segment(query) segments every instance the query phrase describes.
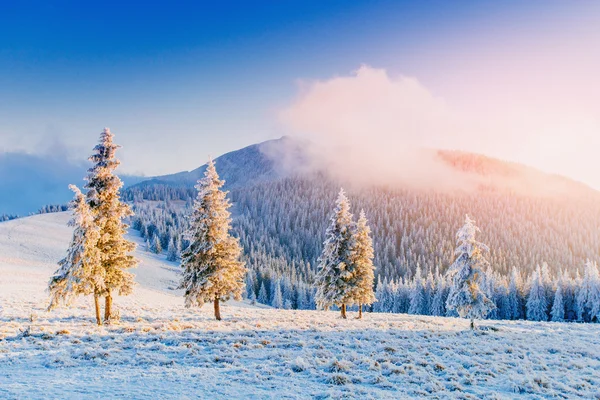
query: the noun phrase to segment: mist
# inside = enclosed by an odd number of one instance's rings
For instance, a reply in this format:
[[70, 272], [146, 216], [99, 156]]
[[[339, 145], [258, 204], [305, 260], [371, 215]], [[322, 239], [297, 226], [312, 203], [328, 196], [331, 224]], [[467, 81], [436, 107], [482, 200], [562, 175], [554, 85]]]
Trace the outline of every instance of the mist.
[[[335, 177], [356, 182], [414, 185], [425, 187], [469, 187], [477, 184], [481, 177], [459, 173], [439, 161], [434, 150], [441, 149], [471, 152], [525, 164], [553, 173], [570, 170], [561, 166], [574, 165], [561, 149], [550, 149], [549, 143], [562, 143], [571, 137], [564, 132], [565, 114], [547, 109], [542, 120], [538, 109], [524, 110], [523, 114], [515, 114], [513, 109], [503, 109], [493, 102], [493, 96], [481, 93], [480, 106], [487, 102], [485, 109], [496, 112], [484, 114], [478, 111], [454, 107], [443, 98], [435, 94], [415, 78], [403, 76], [392, 77], [383, 69], [362, 66], [349, 76], [341, 76], [322, 81], [300, 81], [298, 94], [291, 104], [280, 112], [279, 118], [284, 130], [311, 143], [311, 167], [329, 171]], [[572, 138], [588, 135], [588, 131], [583, 129], [579, 136], [573, 131]], [[553, 168], [544, 168], [548, 160], [561, 160], [552, 164]], [[572, 127], [582, 126], [573, 122]]]

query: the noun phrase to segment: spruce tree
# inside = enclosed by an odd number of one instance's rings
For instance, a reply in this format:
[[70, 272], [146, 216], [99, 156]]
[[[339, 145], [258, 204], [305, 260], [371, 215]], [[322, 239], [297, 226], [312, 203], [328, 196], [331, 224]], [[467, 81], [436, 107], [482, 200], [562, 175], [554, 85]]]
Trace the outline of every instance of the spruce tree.
[[350, 211], [350, 204], [342, 188], [339, 193], [335, 208], [330, 220], [330, 225], [326, 232], [326, 238], [321, 256], [319, 258], [319, 265], [316, 280], [317, 291], [316, 296], [317, 306], [322, 309], [327, 309], [334, 305], [340, 307], [342, 318], [346, 318], [346, 306], [354, 303], [351, 292], [354, 275], [353, 251], [354, 245], [353, 241], [355, 228]]
[[508, 291], [508, 318], [514, 320], [520, 319], [523, 317], [522, 308], [521, 293], [520, 284], [521, 280], [518, 273], [517, 269], [513, 266], [511, 273], [510, 281]]
[[444, 316], [445, 314], [444, 303], [445, 305], [444, 298], [445, 288], [444, 279], [439, 275], [438, 275], [435, 282], [435, 289], [433, 297], [431, 304], [431, 308], [430, 313], [434, 316]]
[[122, 220], [134, 214], [127, 204], [120, 201], [120, 190], [123, 182], [113, 173], [120, 163], [115, 154], [119, 146], [113, 143], [114, 136], [107, 127], [101, 134], [99, 142], [94, 149], [95, 153], [88, 159], [95, 164], [89, 170], [86, 187], [88, 189], [87, 200], [94, 217], [94, 222], [100, 232], [97, 247], [101, 257], [101, 264], [104, 271], [105, 321], [110, 322], [112, 315], [112, 306], [113, 296], [115, 292], [121, 295], [127, 295], [132, 292], [134, 285], [133, 275], [127, 270], [136, 266], [138, 262], [131, 253], [135, 250], [135, 244], [125, 239], [127, 226]]
[[284, 305], [283, 300], [281, 286], [281, 285], [278, 279], [277, 281], [273, 281], [275, 282], [272, 299], [271, 304], [271, 306], [278, 309], [282, 309]]
[[162, 245], [158, 234], [155, 234], [153, 239], [152, 246], [152, 251], [156, 254], [161, 254], [162, 252]]
[[225, 181], [219, 179], [214, 163], [211, 159], [207, 165], [204, 178], [199, 180], [196, 188], [198, 192], [193, 211], [187, 236], [190, 242], [189, 246], [182, 256], [182, 266], [184, 270], [180, 288], [185, 289], [185, 307], [197, 306], [201, 307], [204, 303], [212, 301], [214, 305], [215, 318], [221, 321], [220, 308], [220, 301], [226, 301], [231, 298], [241, 300], [244, 287], [244, 281], [246, 270], [244, 263], [240, 259], [242, 250], [238, 240], [230, 235], [231, 221], [229, 209], [232, 205], [227, 198], [227, 192], [220, 190]]
[[565, 306], [563, 296], [563, 292], [561, 280], [557, 280], [556, 285], [556, 290], [552, 307], [551, 314], [552, 318], [550, 319], [555, 322], [560, 322], [564, 321], [565, 313]]
[[457, 247], [455, 251], [456, 258], [448, 273], [452, 281], [446, 305], [448, 311], [456, 310], [461, 318], [467, 318], [471, 320], [470, 328], [474, 329], [474, 319], [484, 318], [495, 305], [488, 299], [480, 287], [481, 279], [484, 270], [489, 264], [484, 255], [490, 251], [486, 245], [477, 241], [475, 236], [479, 229], [467, 214], [465, 224], [457, 233]]
[[84, 194], [75, 186], [71, 184], [70, 188], [75, 194], [74, 199], [70, 205], [73, 212], [73, 217], [68, 224], [75, 229], [65, 258], [58, 262], [59, 268], [49, 282], [50, 301], [49, 310], [53, 309], [62, 304], [69, 305], [74, 297], [78, 295], [94, 295], [97, 324], [102, 324], [99, 305], [99, 298], [104, 292], [104, 271], [101, 266], [100, 253], [97, 247], [99, 232]]
[[580, 316], [580, 320], [592, 322], [600, 322], [600, 275], [596, 263], [588, 260], [585, 265], [584, 276], [578, 292], [577, 300]]
[[425, 290], [423, 279], [421, 276], [421, 270], [418, 265], [413, 282], [410, 288], [410, 300], [408, 312], [410, 314], [417, 315], [421, 315], [425, 314], [426, 305]]
[[527, 314], [527, 320], [534, 321], [548, 321], [548, 316], [547, 312], [548, 304], [548, 300], [546, 296], [546, 291], [543, 282], [542, 272], [539, 266], [538, 266], [531, 276], [529, 287], [529, 292], [526, 304]]
[[178, 258], [178, 254], [174, 239], [171, 236], [168, 247], [167, 252], [167, 258], [166, 256], [167, 261], [171, 261], [172, 262], [177, 261]]
[[264, 280], [261, 284], [259, 291], [259, 294], [257, 300], [260, 303], [266, 305], [270, 304], [268, 295], [264, 282]]
[[362, 309], [363, 305], [370, 305], [376, 301], [373, 289], [374, 279], [374, 269], [373, 260], [374, 256], [372, 240], [370, 236], [371, 231], [363, 209], [361, 211], [357, 224], [353, 242], [354, 242], [353, 254], [354, 272], [354, 281], [351, 286], [351, 296], [354, 302], [358, 303], [359, 307], [359, 312], [358, 319], [362, 318]]

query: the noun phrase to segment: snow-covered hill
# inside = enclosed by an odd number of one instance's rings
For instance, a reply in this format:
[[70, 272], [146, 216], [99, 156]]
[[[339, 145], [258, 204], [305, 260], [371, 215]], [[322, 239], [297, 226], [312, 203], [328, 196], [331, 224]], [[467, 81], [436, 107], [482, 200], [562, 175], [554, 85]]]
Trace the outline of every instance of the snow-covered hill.
[[115, 300], [121, 315], [121, 322], [112, 326], [94, 326], [91, 299], [83, 299], [70, 309], [47, 312], [46, 282], [66, 249], [70, 236], [67, 213], [43, 215], [0, 223], [0, 398], [224, 398], [403, 398], [429, 396], [435, 398], [505, 398], [524, 397], [600, 398], [600, 338], [598, 325], [484, 321], [484, 328], [474, 333], [469, 331], [467, 321], [458, 319], [385, 314], [367, 314], [363, 320], [342, 320], [333, 312], [271, 310], [242, 303], [228, 303], [223, 307], [224, 322], [213, 321], [210, 308], [185, 310], [180, 292], [173, 289], [177, 280], [177, 267], [143, 251], [136, 252], [142, 262], [136, 271], [137, 287], [133, 295]]

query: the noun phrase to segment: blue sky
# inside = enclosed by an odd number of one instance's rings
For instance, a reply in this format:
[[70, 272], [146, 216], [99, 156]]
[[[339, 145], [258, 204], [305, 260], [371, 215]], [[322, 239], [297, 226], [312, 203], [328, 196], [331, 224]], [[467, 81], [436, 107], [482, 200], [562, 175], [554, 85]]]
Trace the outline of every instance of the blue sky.
[[[458, 109], [473, 111], [489, 93], [498, 93], [491, 107], [520, 95], [519, 90], [539, 93], [530, 100], [539, 109], [548, 93], [539, 90], [550, 77], [566, 90], [564, 96], [582, 97], [570, 89], [575, 86], [598, 88], [598, 81], [573, 81], [575, 75], [587, 77], [598, 65], [596, 56], [589, 54], [598, 42], [599, 3], [544, 1], [513, 2], [379, 1], [169, 2], [98, 2], [64, 1], [32, 2], [0, 2], [0, 151], [64, 151], [76, 159], [88, 154], [102, 128], [109, 125], [122, 145], [123, 168], [130, 173], [158, 174], [194, 168], [204, 162], [208, 154], [217, 155], [242, 146], [288, 133], [277, 117], [280, 110], [292, 105], [299, 94], [298, 81], [328, 80], [336, 76], [346, 76], [364, 64], [383, 69], [391, 75], [414, 76], [429, 91]], [[506, 150], [493, 155], [519, 161], [591, 182], [581, 171], [585, 166], [563, 170], [533, 151], [513, 154]], [[511, 71], [512, 91], [494, 75]], [[578, 60], [573, 65], [561, 64], [564, 59]], [[457, 143], [456, 147], [471, 150], [467, 144]], [[545, 68], [556, 60], [556, 70]], [[596, 105], [597, 96], [585, 100]]]

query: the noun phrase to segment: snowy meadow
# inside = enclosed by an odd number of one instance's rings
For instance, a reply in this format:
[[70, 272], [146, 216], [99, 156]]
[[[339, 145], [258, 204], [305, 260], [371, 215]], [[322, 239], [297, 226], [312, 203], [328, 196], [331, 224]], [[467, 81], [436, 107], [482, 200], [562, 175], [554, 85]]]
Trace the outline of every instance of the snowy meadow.
[[[367, 313], [362, 320], [356, 320], [352, 311], [346, 321], [337, 312], [276, 310], [243, 302], [227, 302], [222, 307], [223, 321], [214, 321], [210, 304], [198, 309], [184, 309], [182, 291], [176, 290], [180, 268], [161, 257], [138, 249], [134, 255], [142, 261], [134, 271], [137, 284], [132, 295], [114, 300], [121, 318], [119, 322], [99, 327], [94, 322], [92, 296], [79, 299], [72, 308], [46, 312], [48, 304], [47, 283], [68, 245], [73, 230], [66, 225], [70, 213], [55, 213], [0, 223], [0, 398], [166, 398], [240, 397], [245, 398], [409, 398], [428, 396], [434, 398], [600, 398], [600, 337], [597, 324], [509, 321], [481, 321], [479, 330], [470, 331], [468, 319]], [[142, 243], [136, 232], [128, 235], [128, 239]]]

